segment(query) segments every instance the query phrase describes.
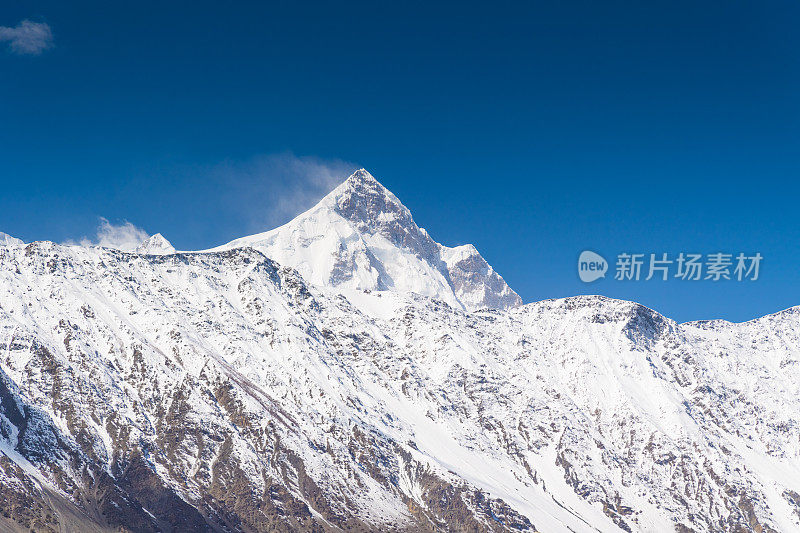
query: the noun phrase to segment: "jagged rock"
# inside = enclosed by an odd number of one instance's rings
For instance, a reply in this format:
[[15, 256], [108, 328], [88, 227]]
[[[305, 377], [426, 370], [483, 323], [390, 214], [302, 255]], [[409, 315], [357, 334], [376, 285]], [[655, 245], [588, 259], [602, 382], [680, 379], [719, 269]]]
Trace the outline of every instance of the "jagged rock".
[[[633, 531], [795, 531], [800, 528], [798, 459], [800, 448], [800, 308], [741, 324], [720, 321], [679, 324], [639, 304], [594, 296], [550, 300], [502, 309], [503, 287], [470, 247], [448, 252], [413, 227], [402, 205], [361, 175], [357, 197], [334, 195], [336, 213], [364, 246], [325, 263], [343, 280], [363, 275], [365, 263], [376, 267], [374, 291], [319, 279], [309, 283], [302, 273], [250, 246], [202, 253], [127, 253], [100, 247], [61, 246], [45, 242], [0, 247], [0, 530], [83, 531]], [[403, 289], [377, 242], [423, 269], [407, 279], [439, 272], [435, 294]], [[270, 246], [275, 250], [301, 235], [286, 229]], [[357, 222], [374, 211], [394, 214], [362, 226]], [[472, 289], [493, 278], [486, 292]]]
[[318, 285], [362, 290], [413, 293], [440, 299], [458, 308], [472, 310], [485, 308], [506, 309], [521, 305], [521, 299], [480, 255], [472, 245], [450, 248], [437, 244], [425, 230], [416, 225], [409, 210], [368, 172], [361, 168], [315, 206], [285, 225], [271, 231], [235, 240], [215, 250], [252, 246], [280, 263], [297, 269], [307, 281]]

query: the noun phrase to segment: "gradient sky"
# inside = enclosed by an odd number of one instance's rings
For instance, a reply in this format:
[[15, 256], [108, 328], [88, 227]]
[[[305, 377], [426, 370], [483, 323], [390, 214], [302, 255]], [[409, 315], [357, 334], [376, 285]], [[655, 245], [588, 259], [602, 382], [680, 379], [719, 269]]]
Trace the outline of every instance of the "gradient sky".
[[[437, 241], [450, 245], [472, 242], [526, 301], [588, 293], [636, 300], [680, 321], [713, 318], [741, 321], [800, 304], [800, 226], [797, 207], [800, 190], [800, 4], [790, 0], [758, 2], [603, 2], [461, 3], [133, 2], [5, 2], [0, 13], [0, 26], [14, 28], [24, 19], [50, 26], [53, 46], [39, 54], [23, 54], [0, 42], [0, 230], [25, 240], [73, 241], [94, 234], [101, 216], [116, 224], [127, 220], [150, 233], [161, 232], [179, 249], [202, 249], [277, 225], [309, 206], [350, 167], [363, 165], [402, 200]], [[620, 252], [760, 252], [765, 259], [757, 282], [622, 282], [606, 279], [585, 286], [576, 275], [577, 256], [586, 248], [612, 259]]]

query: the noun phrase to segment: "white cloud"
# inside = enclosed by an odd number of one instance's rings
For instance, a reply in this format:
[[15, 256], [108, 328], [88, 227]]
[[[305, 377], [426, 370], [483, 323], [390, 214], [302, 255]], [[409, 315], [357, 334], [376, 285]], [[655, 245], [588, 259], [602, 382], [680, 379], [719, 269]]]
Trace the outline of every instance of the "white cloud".
[[212, 172], [220, 184], [227, 204], [246, 218], [251, 230], [262, 231], [276, 227], [311, 207], [359, 167], [354, 164], [339, 160], [329, 160], [287, 153], [257, 157], [245, 163], [229, 163], [216, 166]]
[[[83, 246], [99, 246], [116, 249], [122, 251], [131, 252], [151, 235], [127, 221], [119, 225], [113, 225], [106, 219], [101, 217], [95, 238], [91, 239], [84, 237], [77, 243]], [[73, 241], [66, 244], [75, 244]]]
[[53, 37], [49, 25], [42, 23], [38, 23], [24, 20], [14, 27], [10, 27], [0, 26], [0, 42], [8, 40], [11, 51], [18, 54], [39, 55], [45, 50], [53, 46]]
[[[216, 238], [219, 226], [228, 240], [275, 228], [316, 204], [321, 198], [347, 179], [359, 166], [348, 162], [285, 153], [257, 156], [245, 161], [233, 161], [206, 166], [187, 166], [178, 171], [182, 178], [178, 187], [156, 191], [164, 201], [186, 202], [191, 206], [185, 219], [185, 231], [193, 231]], [[63, 242], [67, 245], [101, 246], [131, 252], [150, 236], [146, 231], [125, 220], [115, 225], [101, 217], [96, 235]], [[209, 247], [220, 242], [207, 242], [202, 246]]]

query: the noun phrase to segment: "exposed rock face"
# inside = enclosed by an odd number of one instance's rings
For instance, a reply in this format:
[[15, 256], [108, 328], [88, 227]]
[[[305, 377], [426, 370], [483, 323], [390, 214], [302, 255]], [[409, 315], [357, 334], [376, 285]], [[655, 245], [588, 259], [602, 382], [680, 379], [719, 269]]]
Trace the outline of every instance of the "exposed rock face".
[[[346, 300], [326, 295], [319, 301], [294, 271], [284, 269], [251, 248], [211, 254], [139, 255], [98, 248], [63, 247], [48, 243], [34, 243], [26, 247], [0, 248], [0, 429], [4, 495], [0, 511], [26, 528], [57, 531], [64, 523], [48, 491], [53, 491], [93, 528], [138, 531], [241, 531], [361, 529], [431, 530], [456, 518], [491, 531], [515, 522], [533, 531], [528, 519], [473, 484], [452, 475], [393, 435], [383, 434], [363, 405], [380, 403], [379, 393], [348, 389], [359, 382], [350, 363], [362, 358], [354, 338], [368, 339], [374, 326], [369, 319], [352, 329], [353, 309]], [[450, 496], [452, 503], [444, 506], [435, 494]], [[373, 357], [387, 340], [371, 347]], [[332, 322], [318, 321], [333, 310]]]
[[506, 309], [521, 305], [521, 299], [489, 265], [471, 245], [449, 248], [436, 243], [425, 230], [416, 225], [409, 210], [365, 169], [357, 171], [313, 208], [282, 227], [268, 232], [235, 240], [217, 250], [248, 246], [254, 247], [281, 264], [297, 269], [306, 280], [315, 284], [329, 287], [419, 294], [440, 299], [455, 307], [470, 310], [486, 308]]
[[466, 313], [433, 299], [387, 292], [362, 295], [358, 307], [334, 291], [307, 285], [294, 270], [283, 268], [253, 249], [158, 256], [37, 243], [0, 249], [0, 515], [24, 528], [46, 531], [83, 521], [82, 530], [169, 531], [385, 531], [561, 531], [595, 529], [602, 531], [791, 531], [800, 519], [797, 513], [800, 313], [792, 311], [740, 325], [717, 322], [679, 325], [637, 304], [592, 297], [540, 302], [505, 312]]
[[283, 266], [251, 246], [200, 253], [171, 253], [159, 238], [138, 253], [7, 239], [0, 243], [0, 531], [288, 531], [471, 531], [614, 532], [691, 531], [792, 532], [800, 529], [800, 307], [740, 325], [719, 321], [678, 324], [641, 305], [599, 297], [577, 297], [516, 306], [518, 298], [471, 247], [445, 248], [432, 241], [395, 197], [367, 175], [359, 172], [313, 210], [275, 232], [246, 240], [300, 269]]

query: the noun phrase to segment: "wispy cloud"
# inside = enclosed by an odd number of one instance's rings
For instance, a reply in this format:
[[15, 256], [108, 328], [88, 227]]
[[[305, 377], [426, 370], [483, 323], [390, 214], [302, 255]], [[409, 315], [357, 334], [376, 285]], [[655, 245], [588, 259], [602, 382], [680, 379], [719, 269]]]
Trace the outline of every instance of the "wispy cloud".
[[27, 20], [24, 20], [14, 27], [10, 27], [0, 26], [0, 42], [9, 41], [9, 47], [12, 52], [25, 55], [36, 55], [40, 54], [45, 50], [53, 46], [53, 39], [52, 32], [48, 24], [42, 23], [38, 23]]
[[127, 252], [131, 252], [151, 235], [126, 220], [117, 226], [111, 223], [106, 219], [101, 217], [94, 238], [83, 237], [78, 241], [69, 241], [64, 244], [78, 244], [82, 246], [99, 246], [116, 249]]
[[[282, 153], [256, 156], [243, 161], [230, 161], [208, 165], [191, 165], [172, 167], [168, 179], [155, 180], [143, 194], [142, 186], [122, 191], [130, 195], [137, 205], [142, 195], [146, 194], [150, 203], [155, 196], [164, 204], [180, 205], [182, 237], [195, 249], [209, 248], [239, 237], [273, 229], [313, 206], [357, 169], [358, 165], [340, 160]], [[109, 247], [123, 251], [132, 251], [150, 236], [146, 231], [126, 220], [109, 216], [113, 222], [101, 217], [95, 234], [67, 241], [62, 244], [72, 245]], [[159, 169], [153, 169], [151, 175], [157, 175]], [[147, 228], [155, 223], [150, 219]], [[154, 232], [165, 230], [161, 227]]]
[[257, 157], [246, 162], [218, 164], [213, 170], [215, 177], [220, 183], [226, 202], [241, 215], [245, 216], [250, 230], [261, 231], [273, 228], [311, 207], [358, 168], [355, 164], [339, 160], [329, 160], [286, 153]]

